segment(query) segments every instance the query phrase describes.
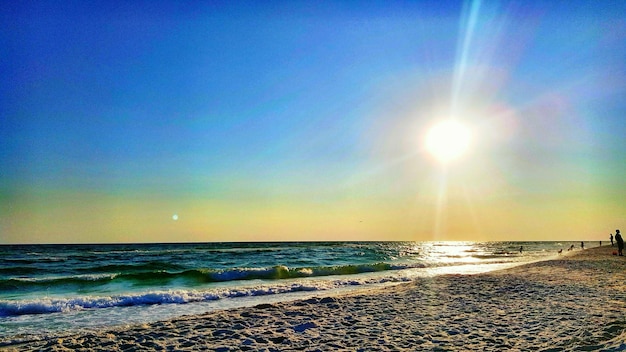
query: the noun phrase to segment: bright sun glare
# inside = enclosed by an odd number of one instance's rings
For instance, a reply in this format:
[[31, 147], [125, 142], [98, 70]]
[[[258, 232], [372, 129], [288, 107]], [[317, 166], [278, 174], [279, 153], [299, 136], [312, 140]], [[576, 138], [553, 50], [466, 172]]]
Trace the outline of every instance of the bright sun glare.
[[425, 143], [426, 149], [434, 158], [443, 163], [447, 163], [458, 158], [467, 152], [470, 143], [471, 135], [469, 128], [460, 122], [453, 120], [446, 120], [436, 124], [429, 129], [426, 136]]

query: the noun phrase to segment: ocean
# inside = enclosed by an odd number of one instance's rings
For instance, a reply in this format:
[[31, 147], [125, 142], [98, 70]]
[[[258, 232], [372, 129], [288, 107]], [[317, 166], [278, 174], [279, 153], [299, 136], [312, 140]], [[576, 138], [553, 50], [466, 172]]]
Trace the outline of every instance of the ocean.
[[[25, 245], [0, 245], [0, 346], [58, 335], [95, 331], [105, 328], [152, 322], [184, 315], [262, 303], [290, 300], [324, 294], [409, 282], [418, 277], [448, 274], [471, 274], [500, 269], [556, 256], [559, 249], [567, 250], [571, 246], [580, 251], [580, 242], [274, 242], [270, 243], [189, 243], [143, 244]], [[585, 243], [596, 247], [598, 243]]]

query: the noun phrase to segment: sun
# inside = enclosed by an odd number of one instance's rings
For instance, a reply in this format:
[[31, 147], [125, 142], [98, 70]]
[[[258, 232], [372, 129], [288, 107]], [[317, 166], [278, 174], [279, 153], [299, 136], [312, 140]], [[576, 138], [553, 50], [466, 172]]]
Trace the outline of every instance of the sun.
[[438, 161], [445, 164], [457, 159], [466, 153], [470, 145], [471, 135], [470, 129], [459, 121], [450, 119], [439, 122], [432, 126], [427, 132], [425, 140], [425, 146], [428, 152]]

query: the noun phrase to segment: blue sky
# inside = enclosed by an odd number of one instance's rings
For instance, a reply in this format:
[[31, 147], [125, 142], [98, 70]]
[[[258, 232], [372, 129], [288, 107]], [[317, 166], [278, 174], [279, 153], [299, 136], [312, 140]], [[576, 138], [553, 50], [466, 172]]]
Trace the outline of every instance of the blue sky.
[[[79, 2], [24, 1], [12, 3], [0, 10], [3, 84], [0, 88], [0, 208], [0, 230], [6, 242], [161, 241], [363, 239], [500, 239], [508, 227], [518, 239], [544, 238], [545, 232], [568, 233], [577, 238], [600, 236], [624, 224], [626, 101], [626, 5], [621, 1], [587, 2], [342, 2]], [[452, 113], [477, 131], [467, 156], [443, 171], [424, 153], [421, 138], [430, 124]], [[563, 210], [543, 218], [546, 205]], [[571, 217], [584, 219], [584, 224], [567, 222]], [[360, 218], [372, 219], [372, 226], [362, 225]]]

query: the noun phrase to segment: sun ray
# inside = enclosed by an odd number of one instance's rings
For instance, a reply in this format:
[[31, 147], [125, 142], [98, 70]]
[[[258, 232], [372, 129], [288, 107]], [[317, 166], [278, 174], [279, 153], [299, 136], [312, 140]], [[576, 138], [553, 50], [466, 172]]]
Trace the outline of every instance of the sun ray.
[[459, 55], [459, 59], [455, 68], [451, 106], [451, 114], [456, 117], [457, 114], [458, 106], [461, 87], [463, 83], [465, 74], [469, 59], [468, 58], [470, 47], [476, 26], [479, 12], [481, 4], [481, 0], [475, 0], [471, 2], [468, 17], [462, 16], [461, 31], [464, 31], [460, 45], [461, 47]]
[[445, 167], [442, 167], [441, 172], [439, 176], [439, 186], [438, 190], [437, 195], [434, 224], [433, 231], [433, 235], [435, 240], [439, 240], [445, 237], [445, 225], [444, 216], [447, 200], [447, 171]]

